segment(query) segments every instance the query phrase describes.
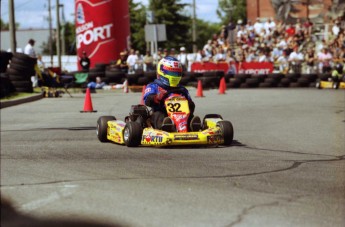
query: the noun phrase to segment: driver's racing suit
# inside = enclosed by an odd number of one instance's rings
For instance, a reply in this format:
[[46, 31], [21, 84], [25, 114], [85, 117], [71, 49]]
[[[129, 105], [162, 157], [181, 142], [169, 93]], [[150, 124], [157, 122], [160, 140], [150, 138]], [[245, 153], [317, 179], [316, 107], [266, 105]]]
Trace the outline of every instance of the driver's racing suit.
[[151, 122], [154, 128], [160, 129], [164, 118], [168, 116], [164, 105], [164, 100], [161, 98], [167, 98], [167, 95], [173, 93], [182, 95], [188, 99], [189, 104], [190, 114], [188, 122], [192, 119], [195, 107], [195, 105], [191, 98], [189, 93], [187, 89], [180, 85], [176, 87], [170, 87], [165, 85], [160, 81], [156, 79], [155, 81], [147, 85], [145, 91], [144, 97], [143, 97], [145, 105], [151, 107], [154, 113], [151, 116]]

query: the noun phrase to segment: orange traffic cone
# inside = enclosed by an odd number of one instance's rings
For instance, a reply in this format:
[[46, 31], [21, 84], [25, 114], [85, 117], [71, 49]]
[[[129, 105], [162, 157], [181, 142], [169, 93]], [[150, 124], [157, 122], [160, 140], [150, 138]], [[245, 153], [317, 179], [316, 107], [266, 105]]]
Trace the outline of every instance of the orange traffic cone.
[[197, 91], [196, 97], [204, 97], [203, 92], [202, 84], [201, 80], [198, 80]]
[[92, 102], [91, 99], [90, 88], [87, 88], [86, 91], [84, 106], [84, 108], [81, 112], [80, 110], [81, 113], [90, 112], [97, 112], [97, 110], [93, 110]]
[[146, 85], [144, 85], [142, 89], [141, 100], [140, 99], [140, 104], [145, 105], [144, 100], [144, 96], [146, 88]]
[[225, 93], [226, 89], [226, 84], [225, 79], [223, 76], [220, 81], [219, 90], [219, 94], [226, 94], [226, 91]]

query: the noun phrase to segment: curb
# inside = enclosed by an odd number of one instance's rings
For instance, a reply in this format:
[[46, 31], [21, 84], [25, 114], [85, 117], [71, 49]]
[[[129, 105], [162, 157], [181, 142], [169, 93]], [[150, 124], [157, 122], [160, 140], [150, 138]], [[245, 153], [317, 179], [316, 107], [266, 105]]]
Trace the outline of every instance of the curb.
[[31, 96], [19, 99], [6, 101], [1, 101], [0, 104], [0, 109], [17, 105], [25, 103], [39, 100], [43, 98], [43, 93], [40, 94]]

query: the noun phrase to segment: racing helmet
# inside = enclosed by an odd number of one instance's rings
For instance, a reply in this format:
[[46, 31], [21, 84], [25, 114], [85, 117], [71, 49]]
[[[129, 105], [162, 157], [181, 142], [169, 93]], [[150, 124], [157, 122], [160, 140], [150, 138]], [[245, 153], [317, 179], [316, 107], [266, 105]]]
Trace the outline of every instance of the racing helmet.
[[171, 87], [177, 87], [182, 77], [182, 65], [176, 58], [169, 56], [166, 57], [162, 58], [159, 62], [157, 66], [157, 78], [165, 85]]

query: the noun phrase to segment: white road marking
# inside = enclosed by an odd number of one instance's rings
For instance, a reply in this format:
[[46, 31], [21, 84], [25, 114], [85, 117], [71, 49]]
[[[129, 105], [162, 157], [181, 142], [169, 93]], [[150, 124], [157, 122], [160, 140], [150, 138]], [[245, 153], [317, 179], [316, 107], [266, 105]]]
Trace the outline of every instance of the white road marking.
[[64, 185], [62, 189], [59, 190], [52, 193], [46, 197], [31, 201], [31, 202], [22, 205], [17, 209], [24, 211], [29, 211], [37, 209], [55, 201], [71, 195], [75, 192], [75, 188], [79, 187], [76, 185]]

